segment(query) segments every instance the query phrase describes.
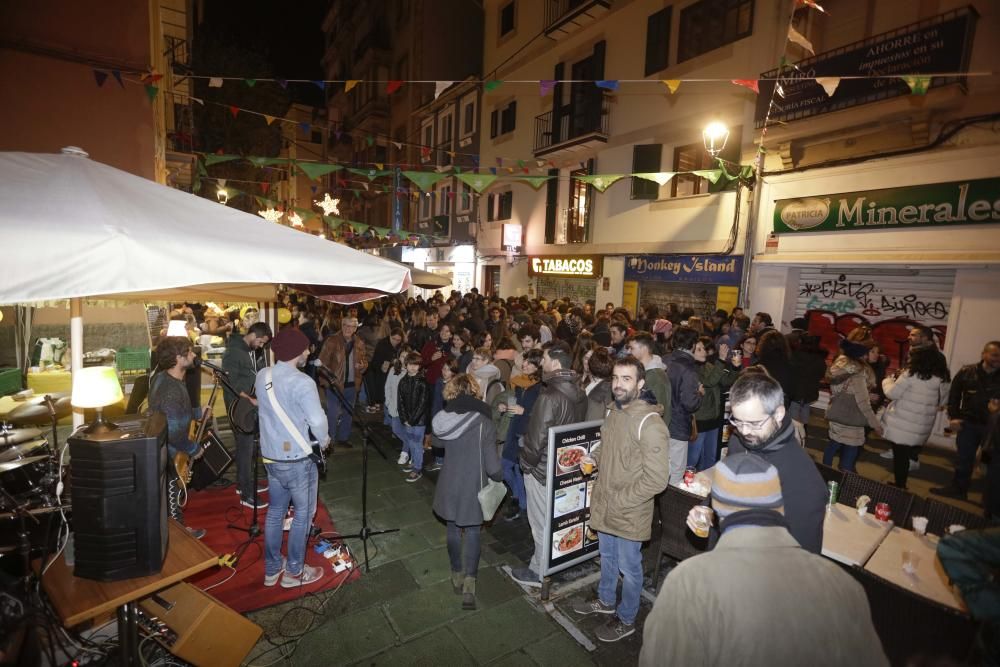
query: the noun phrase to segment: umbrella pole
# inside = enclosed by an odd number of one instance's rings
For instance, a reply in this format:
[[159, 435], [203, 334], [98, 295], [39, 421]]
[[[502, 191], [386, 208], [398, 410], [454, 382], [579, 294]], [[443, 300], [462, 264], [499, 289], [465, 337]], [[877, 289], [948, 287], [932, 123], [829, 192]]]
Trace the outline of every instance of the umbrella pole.
[[[70, 298], [70, 326], [71, 368], [74, 375], [83, 367], [83, 330], [82, 307], [82, 298]], [[72, 413], [74, 431], [84, 423], [84, 410], [79, 408], [74, 408]]]

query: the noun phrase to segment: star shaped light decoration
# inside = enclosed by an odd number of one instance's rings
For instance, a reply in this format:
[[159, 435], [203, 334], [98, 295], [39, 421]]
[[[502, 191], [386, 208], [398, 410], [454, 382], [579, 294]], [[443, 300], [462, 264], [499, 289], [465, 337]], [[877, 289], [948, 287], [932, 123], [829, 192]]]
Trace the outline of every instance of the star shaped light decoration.
[[325, 216], [336, 215], [340, 215], [339, 208], [340, 199], [334, 199], [330, 197], [329, 193], [325, 193], [323, 201], [314, 200], [314, 204], [322, 208]]
[[279, 211], [269, 206], [266, 210], [258, 211], [258, 214], [269, 222], [275, 223], [280, 221], [283, 215], [284, 215], [282, 211]]
[[299, 228], [305, 227], [301, 217], [299, 216], [297, 212], [293, 212], [288, 218], [289, 221], [292, 227]]

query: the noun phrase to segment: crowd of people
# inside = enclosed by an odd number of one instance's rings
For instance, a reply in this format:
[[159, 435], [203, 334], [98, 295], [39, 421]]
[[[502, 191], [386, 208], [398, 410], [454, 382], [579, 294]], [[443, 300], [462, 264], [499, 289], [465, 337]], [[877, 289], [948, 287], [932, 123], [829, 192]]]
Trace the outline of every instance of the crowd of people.
[[[672, 572], [645, 628], [646, 645], [661, 645], [680, 661], [697, 649], [691, 637], [670, 636], [665, 618], [684, 612], [698, 628], [711, 626], [710, 611], [744, 624], [742, 632], [774, 633], [762, 627], [780, 617], [801, 631], [784, 628], [789, 660], [834, 628], [860, 618], [842, 637], [856, 631], [870, 648], [844, 650], [842, 659], [884, 665], [859, 586], [820, 558], [827, 488], [803, 446], [809, 432], [810, 408], [825, 385], [830, 393], [824, 463], [854, 472], [860, 450], [873, 433], [888, 440], [895, 485], [904, 488], [941, 410], [958, 436], [959, 457], [952, 483], [931, 492], [964, 499], [980, 445], [995, 429], [1000, 397], [1000, 342], [987, 343], [979, 361], [952, 376], [929, 328], [914, 326], [904, 362], [894, 371], [866, 325], [851, 332], [835, 350], [824, 350], [803, 319], [792, 320], [789, 332], [780, 332], [768, 312], [717, 311], [708, 316], [670, 306], [644, 305], [635, 316], [624, 308], [562, 299], [484, 297], [474, 290], [429, 298], [386, 297], [374, 303], [346, 307], [288, 293], [284, 299], [280, 329], [271, 346], [280, 361], [297, 367], [298, 409], [296, 431], [336, 448], [351, 448], [352, 419], [361, 411], [379, 415], [400, 447], [398, 463], [407, 483], [419, 481], [426, 471], [439, 471], [433, 510], [445, 522], [453, 585], [465, 608], [474, 609], [482, 517], [478, 494], [488, 480], [503, 481], [510, 490], [502, 516], [511, 522], [526, 514], [535, 555], [511, 576], [523, 586], [541, 587], [549, 427], [603, 419], [602, 444], [590, 461], [599, 471], [591, 505], [591, 524], [600, 540], [601, 580], [597, 598], [575, 605], [576, 613], [609, 615], [597, 632], [599, 640], [613, 642], [634, 633], [642, 584], [641, 546], [650, 536], [656, 497], [691, 470], [712, 476], [713, 551]], [[800, 617], [793, 597], [765, 621], [737, 602], [715, 602], [729, 587], [760, 588], [768, 577], [805, 579], [815, 578], [795, 594], [819, 599], [835, 579], [844, 602], [832, 616]], [[304, 484], [314, 496], [315, 479], [284, 469], [305, 459], [271, 416], [261, 442], [272, 492], [267, 525], [279, 520]], [[225, 358], [240, 382], [234, 389], [260, 404], [262, 426], [275, 407], [263, 399], [258, 350], [272, 337], [265, 325], [241, 321], [230, 334]], [[290, 542], [287, 560], [268, 544], [265, 584], [299, 585], [316, 580]], [[254, 492], [247, 468], [246, 442], [237, 441], [239, 489], [244, 501]], [[1000, 516], [1000, 471], [989, 469], [987, 513]], [[757, 579], [741, 576], [733, 566], [747, 553], [760, 563]], [[277, 396], [290, 375], [274, 371]], [[317, 384], [325, 398], [325, 413], [319, 414]], [[301, 378], [316, 379], [310, 396]], [[276, 505], [275, 484], [287, 489]], [[723, 641], [719, 659], [731, 650]], [[745, 605], [760, 597], [748, 592]]]

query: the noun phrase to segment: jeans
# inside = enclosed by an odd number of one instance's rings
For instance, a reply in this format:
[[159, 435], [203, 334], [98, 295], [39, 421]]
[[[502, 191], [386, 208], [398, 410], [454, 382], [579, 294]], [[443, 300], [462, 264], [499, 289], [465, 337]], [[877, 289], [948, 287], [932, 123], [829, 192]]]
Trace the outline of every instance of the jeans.
[[527, 514], [534, 544], [534, 552], [529, 563], [529, 569], [541, 576], [541, 566], [546, 548], [543, 543], [545, 523], [547, 519], [546, 512], [546, 486], [540, 482], [531, 474], [523, 475], [527, 502]]
[[[481, 553], [480, 542], [480, 525], [463, 527], [457, 526], [454, 521], [447, 521], [447, 548], [452, 572], [464, 572], [465, 576], [476, 577]], [[463, 552], [463, 541], [464, 543], [464, 555]]]
[[859, 456], [862, 446], [856, 446], [844, 445], [831, 439], [825, 449], [823, 457], [823, 464], [832, 467], [834, 457], [840, 452], [840, 463], [839, 470], [849, 472], [856, 472], [855, 463]]
[[599, 532], [599, 549], [601, 560], [601, 575], [598, 591], [599, 598], [605, 605], [614, 606], [617, 599], [617, 587], [619, 572], [623, 577], [621, 602], [617, 607], [617, 615], [624, 624], [634, 624], [639, 607], [643, 580], [641, 542], [633, 541], [605, 533]]
[[265, 522], [265, 576], [273, 576], [281, 570], [281, 547], [283, 536], [283, 522], [290, 503], [295, 506], [294, 516], [288, 538], [286, 572], [296, 576], [301, 574], [304, 565], [307, 537], [316, 510], [318, 474], [316, 464], [309, 457], [295, 461], [266, 464], [269, 487], [269, 505]]
[[402, 441], [404, 441], [404, 447], [403, 451], [406, 451], [405, 446], [405, 438], [402, 423], [399, 418], [386, 415], [385, 419], [391, 430], [392, 434]]
[[671, 438], [669, 441], [669, 484], [675, 486], [680, 485], [683, 480], [684, 471], [687, 466], [688, 446], [688, 442], [684, 440], [678, 440]]
[[964, 420], [960, 426], [956, 440], [958, 454], [956, 464], [953, 485], [963, 492], [967, 492], [970, 485], [972, 473], [975, 465], [976, 454], [985, 435], [986, 429], [985, 425]]
[[410, 459], [410, 463], [415, 471], [420, 472], [423, 467], [423, 439], [425, 426], [408, 426], [401, 423], [402, 436], [403, 442], [403, 450], [409, 453]]
[[[351, 413], [344, 409], [339, 398], [330, 388], [326, 388], [326, 406], [328, 421], [328, 432], [331, 439], [337, 442], [348, 441], [352, 427], [352, 418]], [[356, 388], [352, 383], [344, 386], [342, 393], [348, 405], [352, 410], [356, 403]]]
[[527, 506], [527, 502], [524, 478], [519, 466], [518, 462], [502, 459], [503, 479], [507, 484], [511, 490], [512, 495], [517, 501], [519, 508], [525, 510]]
[[905, 489], [911, 460], [916, 461], [921, 447], [917, 446], [900, 445], [892, 443], [894, 479], [895, 483], [898, 487]]
[[250, 434], [244, 434], [233, 428], [235, 444], [235, 456], [237, 467], [237, 484], [241, 497], [246, 500], [252, 500], [254, 491], [253, 459], [255, 455], [254, 436]]
[[696, 467], [697, 471], [704, 471], [714, 466], [717, 461], [719, 429], [717, 428], [711, 430], [700, 432], [694, 441], [688, 443], [687, 452], [687, 465]]

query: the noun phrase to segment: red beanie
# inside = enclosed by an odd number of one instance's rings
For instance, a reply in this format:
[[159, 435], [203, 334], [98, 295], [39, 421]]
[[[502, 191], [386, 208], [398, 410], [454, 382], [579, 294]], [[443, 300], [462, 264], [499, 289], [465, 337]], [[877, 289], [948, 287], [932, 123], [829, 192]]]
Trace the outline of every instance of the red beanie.
[[281, 329], [271, 342], [271, 348], [275, 355], [278, 361], [289, 361], [296, 358], [309, 347], [310, 343], [308, 338], [299, 330], [290, 327]]

